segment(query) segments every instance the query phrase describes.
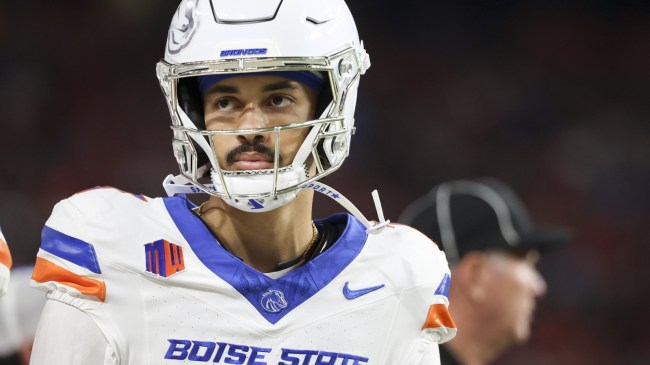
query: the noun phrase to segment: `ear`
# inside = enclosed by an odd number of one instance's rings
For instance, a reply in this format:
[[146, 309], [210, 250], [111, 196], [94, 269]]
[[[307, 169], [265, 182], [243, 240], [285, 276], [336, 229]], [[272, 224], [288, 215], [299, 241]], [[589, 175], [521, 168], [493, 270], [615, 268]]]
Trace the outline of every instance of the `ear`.
[[457, 284], [458, 290], [462, 291], [463, 295], [466, 299], [479, 304], [485, 301], [487, 296], [487, 285], [489, 277], [488, 263], [485, 253], [478, 251], [466, 253], [458, 263], [454, 271], [454, 278]]

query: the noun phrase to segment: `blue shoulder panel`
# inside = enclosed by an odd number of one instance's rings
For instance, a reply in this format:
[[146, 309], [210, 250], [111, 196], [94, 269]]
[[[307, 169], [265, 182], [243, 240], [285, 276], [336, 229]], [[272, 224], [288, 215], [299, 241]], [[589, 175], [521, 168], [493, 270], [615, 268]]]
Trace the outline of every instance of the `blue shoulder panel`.
[[44, 226], [41, 237], [41, 249], [77, 265], [85, 268], [97, 274], [101, 273], [94, 247], [88, 243], [58, 231], [47, 226]]

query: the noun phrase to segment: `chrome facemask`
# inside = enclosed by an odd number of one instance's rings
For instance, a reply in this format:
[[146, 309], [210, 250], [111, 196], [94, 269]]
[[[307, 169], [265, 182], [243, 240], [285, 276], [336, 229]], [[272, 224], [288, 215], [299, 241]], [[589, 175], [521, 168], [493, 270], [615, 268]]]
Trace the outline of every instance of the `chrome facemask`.
[[[168, 194], [203, 192], [219, 197], [236, 208], [250, 212], [262, 212], [271, 210], [286, 204], [295, 198], [300, 188], [337, 170], [349, 153], [350, 138], [354, 130], [352, 115], [346, 115], [345, 105], [351, 89], [355, 94], [359, 76], [370, 66], [366, 53], [358, 54], [354, 48], [348, 48], [330, 57], [238, 59], [187, 63], [173, 65], [161, 60], [157, 66], [157, 74], [172, 117], [173, 149], [181, 174], [175, 177], [168, 177], [164, 184]], [[239, 130], [208, 130], [197, 128], [204, 122], [194, 120], [179, 106], [178, 83], [181, 78], [218, 74], [271, 72], [269, 71], [317, 71], [327, 74], [332, 100], [325, 108], [319, 119], [276, 127]], [[219, 162], [214, 143], [215, 137], [226, 135], [254, 135], [260, 133], [273, 134], [275, 139], [274, 154], [273, 168], [260, 170], [227, 171]], [[298, 128], [306, 128], [310, 131], [289, 166], [281, 167], [279, 159], [282, 142], [282, 132]], [[199, 166], [199, 153], [207, 155], [209, 163]], [[312, 162], [315, 166], [315, 174], [309, 177], [308, 168]]]

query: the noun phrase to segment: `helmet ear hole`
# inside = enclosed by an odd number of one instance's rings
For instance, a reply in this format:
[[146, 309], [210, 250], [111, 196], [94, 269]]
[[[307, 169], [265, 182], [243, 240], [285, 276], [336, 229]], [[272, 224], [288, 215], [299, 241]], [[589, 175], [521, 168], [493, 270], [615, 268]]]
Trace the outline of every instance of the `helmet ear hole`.
[[[178, 103], [181, 108], [190, 119], [197, 129], [205, 129], [205, 125], [203, 104], [203, 100], [198, 87], [196, 77], [187, 77], [185, 78], [179, 78], [177, 87]], [[202, 166], [210, 162], [208, 157], [201, 147], [196, 144], [194, 140], [191, 141], [197, 153], [197, 166]]]
[[317, 148], [318, 153], [320, 161], [321, 164], [324, 169], [328, 169], [332, 167], [330, 160], [327, 156], [329, 156], [329, 155], [326, 151], [332, 149], [330, 148], [325, 148], [325, 144], [331, 144], [331, 140], [321, 140], [318, 145]]

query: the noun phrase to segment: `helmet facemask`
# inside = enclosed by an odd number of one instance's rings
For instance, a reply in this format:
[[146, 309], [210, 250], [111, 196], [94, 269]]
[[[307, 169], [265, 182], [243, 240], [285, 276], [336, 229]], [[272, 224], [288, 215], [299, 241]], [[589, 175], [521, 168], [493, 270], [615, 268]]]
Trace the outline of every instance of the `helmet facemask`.
[[[315, 58], [269, 58], [226, 60], [173, 65], [161, 60], [158, 65], [158, 76], [172, 116], [173, 143], [174, 151], [182, 176], [203, 192], [220, 197], [230, 205], [245, 211], [260, 212], [272, 210], [289, 202], [295, 198], [300, 187], [319, 179], [338, 169], [349, 152], [350, 138], [354, 128], [351, 113], [345, 106], [354, 104], [360, 71], [364, 70], [363, 59], [354, 48], [350, 47], [329, 57]], [[273, 72], [279, 71], [305, 71], [318, 72], [325, 76], [325, 84], [320, 92], [316, 119], [274, 127], [237, 130], [207, 130], [205, 126], [202, 100], [196, 84], [196, 76], [228, 74], [233, 75]], [[275, 142], [273, 146], [266, 146], [274, 150], [272, 169], [231, 171], [218, 156], [219, 140], [225, 136], [253, 136], [257, 134], [269, 134]], [[283, 136], [304, 129], [305, 138], [292, 161], [282, 164], [281, 155]]]

